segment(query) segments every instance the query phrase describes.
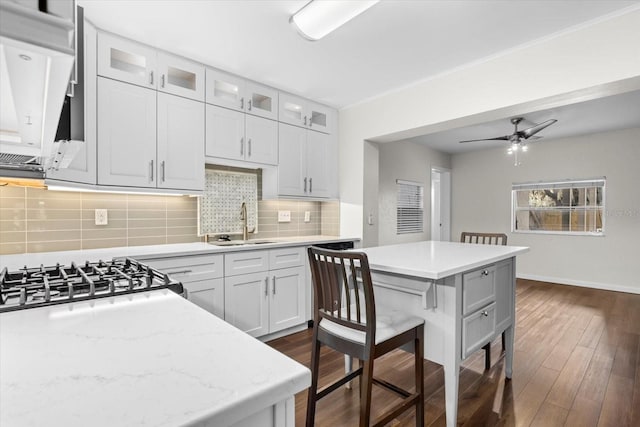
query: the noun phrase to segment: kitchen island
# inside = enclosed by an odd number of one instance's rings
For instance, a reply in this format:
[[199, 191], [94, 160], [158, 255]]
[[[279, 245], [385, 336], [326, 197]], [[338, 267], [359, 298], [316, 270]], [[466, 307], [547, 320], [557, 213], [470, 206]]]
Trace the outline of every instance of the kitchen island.
[[526, 247], [467, 244], [448, 242], [427, 241], [359, 249], [367, 254], [375, 291], [376, 305], [400, 310], [425, 319], [424, 356], [428, 359], [444, 366], [446, 422], [448, 427], [455, 427], [457, 418], [459, 372], [460, 362], [504, 332], [506, 348], [505, 361], [507, 379], [512, 377], [513, 345], [515, 322], [515, 256], [528, 251]]
[[49, 425], [72, 426], [265, 426], [294, 427], [294, 394], [310, 386], [310, 373], [308, 369], [168, 290], [158, 290], [134, 294], [0, 313], [0, 426], [36, 426]]

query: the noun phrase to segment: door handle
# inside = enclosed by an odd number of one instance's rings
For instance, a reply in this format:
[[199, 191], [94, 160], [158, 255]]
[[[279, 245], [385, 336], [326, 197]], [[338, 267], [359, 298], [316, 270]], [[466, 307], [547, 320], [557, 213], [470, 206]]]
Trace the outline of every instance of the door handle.
[[268, 277], [269, 276], [265, 277], [265, 296], [268, 296]]
[[276, 293], [276, 276], [273, 276], [272, 279], [272, 290], [274, 296]]
[[252, 100], [249, 100], [248, 103], [248, 110], [251, 111], [252, 109]]
[[152, 85], [154, 84], [154, 73], [152, 70], [150, 73], [150, 80], [149, 84]]
[[150, 163], [150, 182], [153, 182], [154, 180], [154, 160], [151, 160]]
[[304, 181], [304, 191], [306, 194], [307, 190], [307, 179], [305, 176]]
[[163, 73], [161, 76], [161, 87], [164, 88], [165, 86], [165, 76]]
[[242, 110], [244, 110], [244, 100], [243, 96], [240, 100], [240, 105], [241, 103], [240, 108]]
[[244, 137], [241, 137], [240, 142], [240, 154], [243, 155], [244, 155]]
[[251, 157], [251, 149], [252, 143], [251, 145], [252, 141], [250, 137], [248, 140], [248, 156]]
[[161, 171], [162, 173], [161, 178], [162, 182], [165, 182], [165, 163], [164, 159], [161, 163]]
[[309, 191], [311, 194], [312, 190], [312, 178], [309, 178]]

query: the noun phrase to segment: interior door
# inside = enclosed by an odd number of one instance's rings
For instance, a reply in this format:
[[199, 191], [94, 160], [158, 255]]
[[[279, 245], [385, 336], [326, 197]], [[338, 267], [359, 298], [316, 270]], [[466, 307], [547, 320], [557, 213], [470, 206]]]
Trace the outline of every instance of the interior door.
[[448, 169], [438, 168], [432, 168], [431, 173], [431, 240], [440, 241], [450, 241], [450, 211], [451, 189], [451, 173]]

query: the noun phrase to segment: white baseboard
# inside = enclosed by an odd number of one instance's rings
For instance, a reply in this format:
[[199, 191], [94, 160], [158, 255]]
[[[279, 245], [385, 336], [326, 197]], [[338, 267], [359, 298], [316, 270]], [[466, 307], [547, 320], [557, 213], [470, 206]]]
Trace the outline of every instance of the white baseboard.
[[590, 288], [613, 291], [631, 293], [636, 294], [640, 294], [640, 287], [633, 287], [602, 283], [585, 281], [555, 277], [525, 274], [517, 274], [517, 278], [539, 281], [555, 283], [559, 284]]

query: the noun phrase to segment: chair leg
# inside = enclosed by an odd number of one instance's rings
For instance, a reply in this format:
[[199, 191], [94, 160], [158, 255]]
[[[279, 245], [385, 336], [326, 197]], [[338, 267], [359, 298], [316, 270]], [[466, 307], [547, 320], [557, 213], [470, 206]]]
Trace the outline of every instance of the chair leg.
[[424, 346], [423, 342], [424, 332], [422, 327], [418, 329], [417, 337], [414, 342], [415, 369], [416, 392], [418, 395], [418, 400], [416, 403], [416, 427], [424, 427], [424, 377], [423, 373], [424, 361]]
[[483, 348], [485, 351], [485, 370], [489, 370], [491, 366], [491, 344], [489, 341]]
[[373, 379], [373, 366], [374, 360], [370, 358], [366, 360], [365, 359], [362, 374], [360, 380], [362, 382], [360, 400], [360, 418], [359, 427], [369, 427], [370, 423], [371, 398]]
[[315, 413], [317, 398], [317, 390], [319, 373], [320, 343], [317, 339], [317, 333], [314, 329], [312, 348], [311, 361], [311, 366], [310, 366], [312, 374], [311, 384], [308, 393], [307, 406], [306, 427], [314, 427]]

